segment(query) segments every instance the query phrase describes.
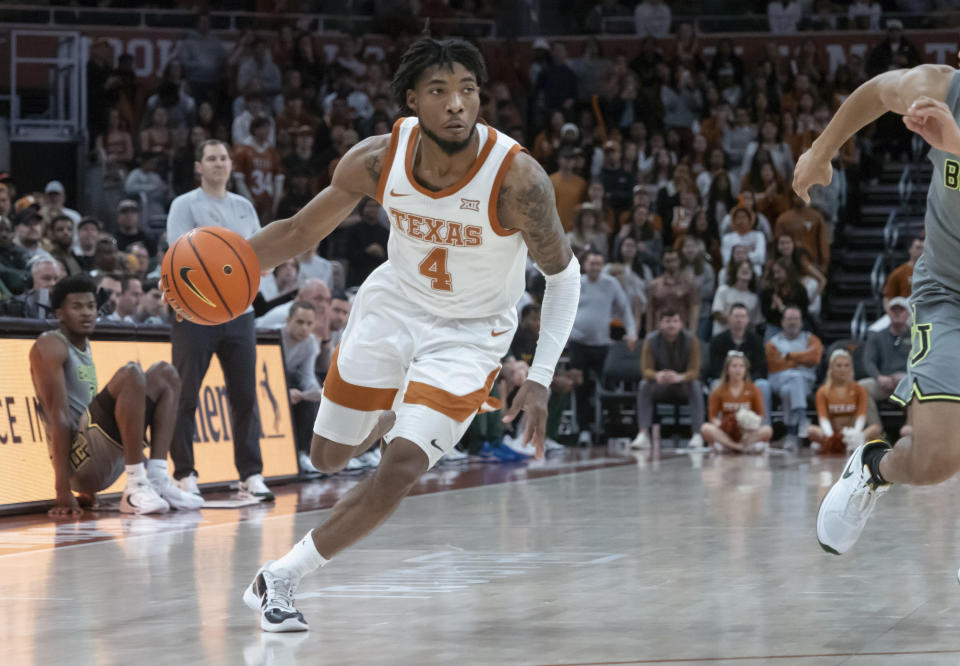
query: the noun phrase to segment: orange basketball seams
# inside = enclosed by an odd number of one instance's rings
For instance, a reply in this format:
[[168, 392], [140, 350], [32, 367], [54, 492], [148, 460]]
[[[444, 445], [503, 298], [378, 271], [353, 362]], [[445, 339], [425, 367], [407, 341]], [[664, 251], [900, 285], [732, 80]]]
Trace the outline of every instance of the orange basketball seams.
[[163, 290], [170, 304], [186, 319], [198, 324], [211, 325], [225, 323], [245, 312], [255, 298], [259, 285], [259, 264], [255, 253], [249, 243], [237, 233], [223, 227], [199, 227], [178, 238], [171, 246], [163, 260], [161, 274]]
[[[259, 283], [259, 263], [254, 252], [249, 245], [241, 245], [239, 250], [243, 251], [244, 256], [241, 256], [237, 249], [231, 244], [227, 238], [217, 232], [218, 227], [201, 227], [197, 229], [197, 233], [204, 233], [212, 235], [222, 241], [237, 260], [239, 266], [243, 273], [248, 285], [248, 298], [251, 303], [255, 297], [258, 291]], [[250, 274], [252, 269], [257, 281], [251, 279]]]

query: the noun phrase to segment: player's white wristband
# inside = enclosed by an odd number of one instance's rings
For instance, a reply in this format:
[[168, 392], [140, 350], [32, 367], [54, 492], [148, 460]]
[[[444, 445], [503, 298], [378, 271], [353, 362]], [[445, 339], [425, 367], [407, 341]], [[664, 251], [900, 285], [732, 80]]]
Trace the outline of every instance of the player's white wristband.
[[539, 337], [535, 354], [527, 379], [538, 383], [548, 388], [552, 382], [557, 364], [572, 330], [579, 303], [580, 285], [580, 264], [573, 256], [565, 269], [553, 275], [545, 275], [546, 285], [540, 318], [541, 322]]

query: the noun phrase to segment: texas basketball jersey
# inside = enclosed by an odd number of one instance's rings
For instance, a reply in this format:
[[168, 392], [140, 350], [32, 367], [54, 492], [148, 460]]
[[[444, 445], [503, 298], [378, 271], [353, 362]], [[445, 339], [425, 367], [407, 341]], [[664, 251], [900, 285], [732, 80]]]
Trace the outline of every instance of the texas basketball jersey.
[[517, 142], [484, 124], [475, 125], [481, 149], [472, 167], [457, 183], [438, 191], [431, 191], [417, 182], [413, 175], [413, 162], [420, 135], [417, 117], [399, 119], [394, 126], [378, 189], [378, 200], [388, 214], [391, 228], [388, 244], [389, 262], [397, 273], [401, 288], [431, 313], [448, 318], [468, 318], [492, 316], [514, 307], [524, 291], [524, 275], [527, 249], [520, 232], [504, 230], [497, 216], [497, 199], [500, 187], [516, 155], [522, 148]]
[[279, 154], [273, 146], [259, 146], [250, 142], [237, 147], [236, 153], [236, 169], [243, 174], [247, 186], [254, 198], [272, 198], [274, 194], [274, 177], [282, 173], [282, 164]]

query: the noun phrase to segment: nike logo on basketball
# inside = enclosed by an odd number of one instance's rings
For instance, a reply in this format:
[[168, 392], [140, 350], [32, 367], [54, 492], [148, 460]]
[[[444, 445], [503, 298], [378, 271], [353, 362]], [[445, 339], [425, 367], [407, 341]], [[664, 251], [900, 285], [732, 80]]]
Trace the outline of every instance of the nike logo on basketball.
[[491, 335], [494, 337], [498, 337], [505, 334], [510, 332], [510, 328], [506, 330], [498, 332], [493, 330], [491, 331]]
[[409, 193], [397, 193], [392, 187], [390, 191], [390, 196], [399, 197], [405, 196], [409, 196], [411, 194]]
[[437, 439], [432, 439], [430, 443], [431, 445], [439, 450], [443, 451], [443, 448], [437, 443]]
[[217, 306], [198, 290], [198, 288], [190, 281], [189, 272], [195, 269], [188, 267], [182, 267], [180, 270], [180, 275], [181, 279], [188, 288], [199, 298], [205, 303], [212, 307], [216, 307]]

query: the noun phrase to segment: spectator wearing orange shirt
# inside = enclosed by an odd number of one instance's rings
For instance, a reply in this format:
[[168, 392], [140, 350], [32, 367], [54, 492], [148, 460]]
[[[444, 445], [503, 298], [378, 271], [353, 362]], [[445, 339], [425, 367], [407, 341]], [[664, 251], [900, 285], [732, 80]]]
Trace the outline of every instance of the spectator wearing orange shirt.
[[816, 402], [818, 425], [809, 426], [808, 435], [815, 448], [824, 454], [841, 454], [881, 435], [882, 429], [879, 423], [867, 424], [868, 401], [869, 397], [866, 389], [854, 380], [852, 355], [842, 347], [831, 354], [826, 382], [816, 392]]
[[830, 245], [829, 232], [826, 222], [820, 213], [803, 202], [795, 193], [791, 193], [792, 208], [777, 217], [774, 227], [774, 237], [778, 237], [785, 233], [791, 235], [797, 245], [805, 249], [809, 254], [813, 262], [822, 272], [826, 273], [829, 266], [830, 254]]
[[911, 286], [914, 266], [916, 261], [922, 254], [924, 247], [924, 237], [916, 237], [911, 242], [908, 249], [909, 255], [908, 261], [900, 265], [889, 274], [883, 289], [883, 309], [888, 312], [890, 301], [897, 297], [909, 298], [912, 290]]
[[707, 140], [709, 146], [714, 147], [718, 147], [726, 131], [729, 127], [732, 114], [729, 103], [723, 102], [712, 106], [710, 116], [701, 123], [701, 133]]
[[569, 232], [573, 229], [577, 208], [586, 199], [587, 189], [587, 184], [586, 180], [574, 172], [574, 157], [572, 149], [567, 146], [560, 150], [558, 158], [559, 170], [549, 176], [554, 188], [558, 213], [565, 231]]
[[749, 177], [749, 186], [755, 196], [755, 212], [764, 215], [770, 220], [777, 220], [781, 214], [789, 210], [788, 188], [776, 172], [772, 162], [768, 161], [758, 165], [758, 159], [754, 158], [754, 166]]
[[556, 110], [550, 114], [549, 125], [534, 138], [532, 156], [547, 169], [558, 164], [554, 164], [554, 158], [561, 146], [561, 129], [566, 122], [562, 111]]
[[276, 149], [267, 141], [271, 127], [268, 120], [263, 117], [256, 117], [251, 123], [251, 139], [237, 147], [235, 158], [235, 169], [234, 178], [239, 192], [253, 203], [259, 217], [262, 227], [273, 220], [278, 205], [283, 196], [283, 188], [285, 177], [280, 156]]
[[743, 352], [731, 349], [725, 360], [720, 384], [710, 392], [708, 407], [708, 421], [701, 426], [701, 434], [706, 443], [717, 446], [724, 450], [762, 453], [773, 434], [770, 426], [760, 425], [766, 411], [760, 390], [750, 379], [748, 362]]

